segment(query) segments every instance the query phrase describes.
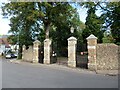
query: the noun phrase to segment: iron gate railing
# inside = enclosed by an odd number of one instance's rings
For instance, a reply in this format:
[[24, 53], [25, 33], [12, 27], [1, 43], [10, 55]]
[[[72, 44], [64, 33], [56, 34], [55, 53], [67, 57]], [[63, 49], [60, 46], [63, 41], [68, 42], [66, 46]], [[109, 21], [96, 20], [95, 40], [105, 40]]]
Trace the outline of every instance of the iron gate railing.
[[78, 67], [87, 69], [88, 67], [88, 55], [87, 48], [87, 44], [77, 44], [76, 51], [76, 63], [77, 61], [76, 66]]

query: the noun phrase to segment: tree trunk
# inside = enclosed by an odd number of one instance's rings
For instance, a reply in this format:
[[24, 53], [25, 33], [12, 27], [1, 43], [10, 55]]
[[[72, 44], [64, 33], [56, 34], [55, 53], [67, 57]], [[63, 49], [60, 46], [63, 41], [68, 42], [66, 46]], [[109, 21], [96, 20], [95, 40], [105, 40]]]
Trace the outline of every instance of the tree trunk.
[[17, 59], [22, 59], [22, 45], [19, 44], [18, 56]]
[[45, 26], [45, 38], [48, 39], [49, 39], [49, 35], [50, 27], [51, 26], [50, 23], [47, 23]]

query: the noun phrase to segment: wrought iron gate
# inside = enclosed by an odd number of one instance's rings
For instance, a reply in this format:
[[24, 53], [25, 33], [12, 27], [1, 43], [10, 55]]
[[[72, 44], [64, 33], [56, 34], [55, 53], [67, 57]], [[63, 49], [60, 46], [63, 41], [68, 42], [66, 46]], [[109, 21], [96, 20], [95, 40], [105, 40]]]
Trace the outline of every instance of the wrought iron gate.
[[77, 67], [88, 69], [86, 68], [88, 68], [87, 64], [88, 66], [88, 55], [87, 48], [87, 44], [77, 44], [76, 51], [76, 59], [77, 65], [76, 63]]
[[39, 63], [43, 63], [44, 55], [44, 46], [42, 44], [39, 48]]
[[53, 42], [52, 42], [50, 51], [50, 55], [51, 63], [56, 63], [57, 61], [57, 50], [56, 52], [57, 48], [56, 50], [56, 44]]

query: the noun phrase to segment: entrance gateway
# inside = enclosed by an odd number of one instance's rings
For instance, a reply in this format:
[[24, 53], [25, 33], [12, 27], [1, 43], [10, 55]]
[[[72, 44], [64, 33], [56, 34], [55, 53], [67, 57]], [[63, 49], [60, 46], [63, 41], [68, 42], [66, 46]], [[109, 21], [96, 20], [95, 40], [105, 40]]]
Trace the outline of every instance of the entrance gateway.
[[87, 44], [85, 43], [81, 43], [77, 42], [79, 43], [76, 45], [76, 59], [77, 63], [76, 67], [87, 69], [88, 69], [88, 53]]
[[33, 43], [33, 47], [29, 48], [26, 50], [24, 45], [23, 48], [23, 56], [22, 58], [25, 62], [26, 60], [34, 63], [52, 64], [55, 63], [69, 66], [70, 67], [74, 67], [87, 68], [88, 59], [86, 58], [88, 57], [87, 54], [87, 45], [81, 44], [77, 43], [77, 39], [76, 38], [72, 36], [73, 37], [68, 38], [68, 42], [67, 53], [68, 54], [67, 57], [61, 57], [61, 60], [58, 56], [57, 58], [57, 46], [49, 39], [45, 39], [44, 41], [44, 45], [41, 45], [41, 42], [38, 40], [34, 41]]
[[[85, 44], [80, 44], [78, 43], [77, 45], [77, 39], [74, 37], [70, 37], [68, 40], [68, 51], [67, 49], [68, 53], [67, 51], [68, 56], [66, 57], [57, 57], [57, 45], [55, 45], [52, 41], [47, 39], [47, 40], [44, 41], [44, 46], [42, 45], [39, 46], [39, 63], [49, 64], [53, 64], [54, 63], [67, 66], [74, 67], [87, 68], [85, 69], [89, 68], [87, 66], [88, 61], [87, 56], [88, 58], [87, 51], [87, 45]], [[47, 59], [46, 60], [46, 61], [43, 60]], [[49, 54], [47, 54], [48, 52]], [[50, 56], [48, 55], [50, 54]], [[47, 58], [44, 58], [45, 57]]]
[[[117, 70], [118, 68], [119, 49], [119, 48], [120, 47], [114, 44], [109, 44], [111, 45], [105, 44], [97, 44], [97, 37], [95, 37], [92, 33], [87, 39], [87, 45], [85, 44], [82, 45], [82, 44], [77, 43], [77, 39], [74, 37], [72, 37], [68, 38], [68, 49], [67, 47], [68, 54], [67, 58], [65, 58], [67, 64], [66, 65], [70, 67], [74, 67], [87, 68], [91, 70], [97, 71], [98, 70], [104, 70], [102, 69], [109, 70]], [[58, 60], [56, 60], [60, 57], [57, 57], [56, 49], [54, 45], [50, 39], [44, 41], [44, 48], [41, 44], [39, 40], [37, 40], [33, 42], [33, 46], [28, 46], [30, 47], [26, 49], [26, 47], [27, 46], [23, 45], [22, 60], [34, 63], [40, 63], [47, 64], [58, 63]], [[108, 56], [109, 54], [111, 58], [108, 58]], [[87, 53], [88, 50], [88, 55]], [[102, 53], [102, 58], [101, 56]], [[62, 58], [61, 61], [63, 60]], [[112, 47], [112, 51], [111, 49]]]

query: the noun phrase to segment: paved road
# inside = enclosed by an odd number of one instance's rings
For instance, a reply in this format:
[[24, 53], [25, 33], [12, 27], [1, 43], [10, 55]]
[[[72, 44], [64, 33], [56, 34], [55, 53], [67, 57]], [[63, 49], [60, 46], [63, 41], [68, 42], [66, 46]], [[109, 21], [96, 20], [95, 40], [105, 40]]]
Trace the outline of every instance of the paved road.
[[74, 70], [70, 68], [66, 68], [66, 69], [60, 66], [55, 67], [53, 66], [36, 65], [32, 64], [18, 64], [7, 62], [9, 60], [2, 60], [2, 87], [5, 88], [117, 88], [118, 86], [118, 80], [117, 76], [106, 76], [98, 74], [93, 73], [85, 70]]

